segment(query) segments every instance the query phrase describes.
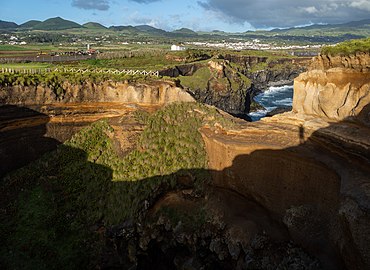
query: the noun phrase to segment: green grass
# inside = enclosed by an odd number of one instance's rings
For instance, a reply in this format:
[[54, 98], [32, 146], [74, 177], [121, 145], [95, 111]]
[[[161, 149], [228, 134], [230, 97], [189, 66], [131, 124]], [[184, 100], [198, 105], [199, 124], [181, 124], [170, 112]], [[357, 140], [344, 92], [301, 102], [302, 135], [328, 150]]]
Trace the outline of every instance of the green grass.
[[181, 76], [179, 77], [182, 85], [191, 89], [205, 89], [211, 76], [211, 73], [208, 67], [204, 67], [199, 69], [191, 76]]
[[256, 72], [260, 71], [265, 70], [268, 68], [268, 62], [260, 62], [257, 64], [253, 65], [249, 71], [253, 73]]
[[14, 63], [0, 64], [0, 69], [3, 68], [21, 69], [42, 69], [49, 68], [53, 67], [53, 65], [48, 63], [43, 63], [34, 62], [30, 63]]
[[325, 55], [329, 55], [336, 56], [336, 55], [345, 56], [353, 55], [360, 52], [369, 53], [370, 53], [370, 38], [365, 38], [367, 39], [360, 39], [342, 42], [335, 46], [327, 46], [322, 48], [321, 53], [321, 54]]
[[[191, 176], [194, 188], [201, 192], [209, 177], [205, 170], [207, 166], [207, 159], [202, 138], [198, 130], [204, 124], [212, 125], [217, 122], [225, 126], [234, 125], [231, 121], [224, 118], [216, 109], [196, 103], [181, 103], [169, 105], [150, 116], [138, 112], [137, 117], [146, 125], [135, 150], [122, 159], [115, 153], [112, 140], [113, 130], [107, 121], [103, 120], [83, 129], [55, 151], [47, 154], [37, 161], [6, 176], [1, 183], [4, 191], [3, 196], [7, 196], [7, 211], [1, 213], [0, 226], [0, 241], [5, 244], [0, 246], [0, 258], [8, 269], [94, 269], [103, 245], [94, 225], [105, 226], [120, 224], [128, 219], [135, 220], [142, 215], [145, 201], [151, 202], [161, 194], [180, 188], [177, 178], [181, 175]], [[205, 214], [200, 210], [191, 216], [181, 213], [174, 215], [172, 210], [165, 212], [175, 221], [183, 219], [189, 228], [194, 228], [194, 222], [204, 223]]]
[[180, 76], [179, 78], [182, 85], [189, 88], [193, 90], [200, 89], [202, 90], [207, 88], [208, 82], [212, 80], [216, 81], [221, 85], [225, 86], [225, 89], [229, 89], [231, 91], [235, 91], [241, 88], [247, 89], [251, 84], [251, 80], [237, 70], [236, 65], [232, 64], [225, 64], [223, 60], [214, 59], [211, 61], [217, 61], [224, 65], [224, 71], [227, 77], [219, 76], [214, 69], [211, 73], [211, 69], [204, 62], [205, 66], [199, 69], [191, 76]]
[[80, 85], [88, 82], [97, 84], [103, 82], [110, 80], [110, 81], [121, 82], [126, 80], [133, 81], [142, 80], [146, 76], [138, 75], [132, 76], [123, 74], [119, 75], [117, 74], [89, 73], [85, 73], [61, 72], [57, 71], [55, 72], [51, 72], [39, 74], [32, 74], [10, 73], [0, 73], [0, 86], [36, 86], [40, 85], [49, 87], [56, 95], [58, 98], [62, 98], [65, 92], [63, 84], [67, 82], [74, 85]]
[[16, 45], [0, 45], [0, 51], [28, 51], [35, 50], [32, 47]]

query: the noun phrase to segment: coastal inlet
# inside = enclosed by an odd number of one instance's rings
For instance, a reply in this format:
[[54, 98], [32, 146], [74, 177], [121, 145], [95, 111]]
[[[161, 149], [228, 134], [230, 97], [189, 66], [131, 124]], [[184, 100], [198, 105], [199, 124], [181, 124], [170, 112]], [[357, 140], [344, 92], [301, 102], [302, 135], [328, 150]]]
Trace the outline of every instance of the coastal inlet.
[[291, 110], [292, 106], [293, 96], [293, 85], [285, 85], [281, 86], [275, 87], [272, 86], [267, 90], [255, 96], [254, 100], [265, 108], [265, 109], [255, 111], [248, 114], [253, 121], [257, 121], [266, 116], [270, 116], [268, 114], [279, 109], [279, 112], [287, 111]]

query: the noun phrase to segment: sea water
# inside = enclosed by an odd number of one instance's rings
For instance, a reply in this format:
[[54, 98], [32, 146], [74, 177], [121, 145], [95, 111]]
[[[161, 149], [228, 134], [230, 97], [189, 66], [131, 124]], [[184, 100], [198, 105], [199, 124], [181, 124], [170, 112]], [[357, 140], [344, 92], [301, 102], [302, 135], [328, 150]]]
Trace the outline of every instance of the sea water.
[[267, 91], [263, 92], [258, 95], [254, 97], [254, 100], [263, 106], [266, 110], [260, 110], [253, 112], [249, 113], [249, 115], [253, 121], [257, 121], [266, 116], [267, 113], [279, 107], [288, 107], [292, 106], [293, 98], [293, 85], [283, 85], [285, 86], [274, 87], [270, 87]]

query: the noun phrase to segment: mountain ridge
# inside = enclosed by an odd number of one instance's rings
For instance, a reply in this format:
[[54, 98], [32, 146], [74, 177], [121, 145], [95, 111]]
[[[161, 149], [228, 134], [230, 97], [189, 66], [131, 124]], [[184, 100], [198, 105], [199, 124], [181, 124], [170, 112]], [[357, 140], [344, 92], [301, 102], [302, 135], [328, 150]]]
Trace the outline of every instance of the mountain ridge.
[[147, 34], [161, 36], [195, 36], [204, 34], [213, 35], [243, 35], [247, 36], [256, 34], [273, 35], [277, 33], [284, 35], [296, 35], [302, 34], [302, 32], [312, 33], [318, 35], [323, 33], [319, 31], [329, 31], [342, 34], [353, 34], [359, 36], [363, 36], [370, 35], [370, 19], [349, 22], [338, 24], [317, 24], [300, 27], [293, 27], [284, 29], [280, 29], [247, 31], [242, 33], [227, 32], [218, 30], [211, 31], [195, 31], [185, 27], [172, 31], [168, 31], [148, 25], [138, 25], [134, 26], [130, 25], [113, 25], [108, 27], [96, 22], [88, 22], [82, 25], [73, 21], [64, 19], [60, 17], [53, 18], [50, 18], [44, 21], [31, 20], [19, 25], [17, 23], [0, 20], [0, 30], [21, 30], [25, 29], [30, 30], [42, 30], [47, 31], [64, 30], [76, 28], [97, 29], [119, 31], [124, 31], [130, 34]]

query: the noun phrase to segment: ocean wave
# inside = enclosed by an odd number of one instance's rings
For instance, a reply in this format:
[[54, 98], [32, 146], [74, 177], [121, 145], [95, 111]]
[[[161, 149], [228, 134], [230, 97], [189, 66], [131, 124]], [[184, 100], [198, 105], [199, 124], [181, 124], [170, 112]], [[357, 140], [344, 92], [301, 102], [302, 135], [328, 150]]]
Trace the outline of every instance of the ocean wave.
[[289, 91], [293, 89], [293, 86], [291, 85], [285, 85], [283, 86], [277, 86], [273, 87], [275, 86], [268, 87], [270, 88], [262, 93], [262, 94], [267, 95], [269, 95], [277, 93]]
[[276, 99], [275, 104], [283, 105], [287, 106], [291, 106], [293, 101], [293, 99], [291, 98], [283, 98], [285, 99], [277, 100]]
[[263, 106], [266, 110], [261, 110], [249, 113], [249, 115], [252, 119], [252, 121], [256, 121], [266, 116], [267, 113], [279, 107], [286, 106], [291, 106], [293, 101], [293, 86], [289, 85], [282, 86], [276, 87], [271, 87], [266, 91], [256, 96], [254, 100]]

